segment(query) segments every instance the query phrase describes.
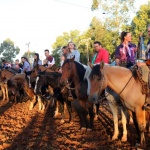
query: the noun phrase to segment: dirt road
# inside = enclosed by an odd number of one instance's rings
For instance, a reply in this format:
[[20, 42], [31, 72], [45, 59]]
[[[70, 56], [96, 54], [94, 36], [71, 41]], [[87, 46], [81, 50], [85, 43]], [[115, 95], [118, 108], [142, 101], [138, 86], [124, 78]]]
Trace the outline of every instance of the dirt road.
[[[48, 107], [45, 112], [38, 112], [38, 105], [31, 111], [28, 110], [29, 106], [29, 101], [24, 103], [12, 104], [0, 101], [0, 150], [60, 150], [58, 149], [65, 150], [124, 150], [128, 150], [133, 149], [136, 142], [136, 132], [134, 127], [131, 123], [127, 125], [128, 133], [128, 142], [123, 143], [119, 140], [115, 141], [111, 141], [111, 137], [113, 133], [113, 124], [112, 115], [110, 109], [107, 104], [100, 107], [99, 120], [94, 121], [94, 130], [90, 132], [80, 131], [79, 128], [79, 120], [75, 113], [73, 114], [76, 116], [73, 123], [60, 124], [60, 116], [56, 119], [53, 118], [54, 108]], [[145, 133], [146, 137], [147, 145], [146, 149], [150, 149], [150, 134]], [[121, 138], [122, 132], [122, 126], [120, 123], [119, 127], [120, 133], [119, 138]], [[66, 122], [68, 117], [66, 116]]]

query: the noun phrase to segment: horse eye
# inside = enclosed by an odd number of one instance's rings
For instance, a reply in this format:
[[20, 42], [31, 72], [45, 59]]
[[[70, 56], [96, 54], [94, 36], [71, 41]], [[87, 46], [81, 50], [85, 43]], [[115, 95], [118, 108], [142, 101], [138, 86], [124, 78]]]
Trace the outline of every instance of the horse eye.
[[100, 81], [102, 79], [98, 78], [97, 81]]

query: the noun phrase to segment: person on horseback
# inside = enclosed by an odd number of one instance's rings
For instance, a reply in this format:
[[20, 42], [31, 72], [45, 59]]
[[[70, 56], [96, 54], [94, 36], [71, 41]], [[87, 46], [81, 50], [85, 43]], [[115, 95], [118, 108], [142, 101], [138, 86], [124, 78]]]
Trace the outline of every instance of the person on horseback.
[[29, 81], [28, 80], [29, 86], [30, 89], [31, 87], [30, 79], [31, 71], [30, 64], [27, 58], [25, 57], [21, 57], [21, 60], [23, 64], [23, 73], [25, 73], [27, 78]]
[[47, 49], [43, 52], [45, 52], [45, 54], [47, 62], [47, 67], [50, 68], [55, 64], [55, 60], [54, 57], [49, 54], [49, 50]]
[[42, 65], [42, 61], [40, 60], [39, 55], [40, 54], [36, 53], [34, 55], [33, 68], [37, 65], [37, 64]]
[[131, 43], [131, 34], [132, 33], [128, 32], [123, 31], [121, 34], [121, 44], [118, 46], [117, 47], [115, 53], [115, 61], [117, 66], [122, 66], [127, 68], [131, 68], [135, 63], [135, 59], [137, 48], [135, 44]]
[[103, 48], [102, 47], [100, 42], [99, 41], [95, 41], [94, 43], [94, 47], [95, 53], [93, 56], [91, 64], [92, 63], [93, 64], [97, 64], [101, 62], [102, 61], [103, 61], [108, 64], [109, 62], [109, 54], [107, 50]]
[[67, 59], [71, 59], [75, 56], [74, 62], [75, 61], [80, 62], [80, 52], [76, 49], [76, 45], [72, 42], [69, 42], [68, 45], [68, 49], [69, 51], [67, 55]]
[[[137, 62], [137, 66], [143, 68], [147, 68], [147, 70], [145, 72], [146, 76], [148, 76], [147, 87], [147, 93], [146, 97], [147, 97], [144, 105], [144, 109], [150, 112], [150, 75], [149, 71], [150, 65], [150, 26], [149, 24], [147, 30], [149, 39], [148, 39], [146, 52], [145, 53], [145, 61], [143, 62]], [[143, 43], [144, 45], [144, 40]]]

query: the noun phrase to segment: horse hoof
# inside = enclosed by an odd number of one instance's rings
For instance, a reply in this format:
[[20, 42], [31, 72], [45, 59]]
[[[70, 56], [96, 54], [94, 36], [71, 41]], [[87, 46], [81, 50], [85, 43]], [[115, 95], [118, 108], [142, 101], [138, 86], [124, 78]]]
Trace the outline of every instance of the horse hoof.
[[127, 137], [122, 137], [121, 140], [121, 142], [126, 142], [127, 141]]
[[88, 128], [87, 131], [90, 132], [93, 130], [90, 128]]
[[100, 119], [98, 118], [100, 117], [96, 116], [94, 117], [94, 121], [96, 121]]
[[65, 122], [63, 119], [59, 122], [62, 124], [66, 123]]
[[86, 128], [85, 127], [81, 127], [81, 131], [86, 131]]
[[112, 139], [112, 141], [114, 141], [118, 139], [118, 136], [113, 136]]
[[53, 118], [56, 119], [58, 118], [58, 115], [54, 115]]

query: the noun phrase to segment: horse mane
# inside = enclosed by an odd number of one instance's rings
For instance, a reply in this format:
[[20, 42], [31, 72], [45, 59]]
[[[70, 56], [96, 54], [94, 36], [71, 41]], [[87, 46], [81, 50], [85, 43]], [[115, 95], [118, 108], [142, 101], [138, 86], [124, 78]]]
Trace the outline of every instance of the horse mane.
[[[79, 63], [75, 61], [72, 62], [75, 64], [77, 72], [76, 74], [78, 75], [80, 82], [83, 81], [86, 69], [85, 71], [85, 69], [82, 64]], [[63, 64], [63, 67], [67, 62], [68, 64], [71, 63], [70, 59], [66, 59]]]
[[100, 68], [100, 64], [96, 64], [98, 65], [95, 65], [92, 69], [90, 76], [90, 78], [93, 78], [94, 75], [96, 75], [100, 77], [101, 77], [102, 73], [101, 75]]
[[5, 69], [14, 74], [18, 73], [19, 70], [14, 68], [7, 68]]

